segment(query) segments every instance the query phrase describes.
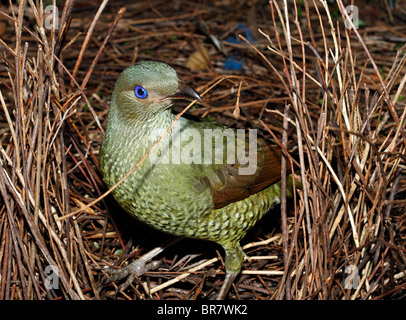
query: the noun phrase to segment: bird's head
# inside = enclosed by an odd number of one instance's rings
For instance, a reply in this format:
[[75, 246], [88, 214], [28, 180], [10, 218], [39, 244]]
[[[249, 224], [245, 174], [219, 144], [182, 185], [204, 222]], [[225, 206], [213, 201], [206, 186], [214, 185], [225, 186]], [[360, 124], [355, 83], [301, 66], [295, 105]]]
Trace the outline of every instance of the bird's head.
[[201, 101], [199, 94], [193, 89], [187, 86], [179, 79], [175, 70], [165, 63], [154, 61], [141, 61], [125, 69], [118, 78], [114, 89], [111, 107], [116, 108], [117, 115], [125, 120], [146, 121], [158, 115], [172, 106], [172, 100], [182, 98], [190, 100], [197, 100]]

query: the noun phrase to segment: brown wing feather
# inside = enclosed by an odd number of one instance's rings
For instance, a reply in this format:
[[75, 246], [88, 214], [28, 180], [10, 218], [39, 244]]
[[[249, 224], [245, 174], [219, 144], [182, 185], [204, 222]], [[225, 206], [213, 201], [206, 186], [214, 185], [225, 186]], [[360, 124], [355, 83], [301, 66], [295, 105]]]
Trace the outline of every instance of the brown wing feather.
[[267, 144], [264, 140], [259, 140], [258, 144], [260, 145], [264, 156], [264, 160], [259, 172], [255, 180], [248, 188], [250, 194], [256, 193], [262, 190], [281, 179], [281, 151], [280, 147], [275, 145], [271, 146]]
[[[238, 163], [230, 165], [225, 165], [216, 171], [215, 177], [205, 177], [201, 178], [201, 183], [205, 186], [210, 188], [213, 197], [214, 207], [216, 209], [223, 207], [231, 203], [239, 201], [244, 199], [255, 193], [259, 192], [272, 184], [280, 180], [281, 172], [281, 149], [277, 146], [270, 146], [263, 140], [259, 138], [257, 148], [257, 153], [253, 156], [257, 156], [257, 168], [254, 174], [250, 175], [243, 175], [239, 174], [239, 168], [244, 166]], [[222, 181], [221, 185], [217, 182]]]

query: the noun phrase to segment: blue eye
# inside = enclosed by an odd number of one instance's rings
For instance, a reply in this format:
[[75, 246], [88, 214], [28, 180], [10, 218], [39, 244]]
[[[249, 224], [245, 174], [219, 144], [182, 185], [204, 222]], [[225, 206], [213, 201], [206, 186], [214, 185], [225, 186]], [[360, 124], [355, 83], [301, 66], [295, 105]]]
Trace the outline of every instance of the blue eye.
[[136, 97], [140, 99], [144, 99], [147, 98], [148, 94], [147, 90], [146, 90], [141, 86], [137, 85], [134, 90]]

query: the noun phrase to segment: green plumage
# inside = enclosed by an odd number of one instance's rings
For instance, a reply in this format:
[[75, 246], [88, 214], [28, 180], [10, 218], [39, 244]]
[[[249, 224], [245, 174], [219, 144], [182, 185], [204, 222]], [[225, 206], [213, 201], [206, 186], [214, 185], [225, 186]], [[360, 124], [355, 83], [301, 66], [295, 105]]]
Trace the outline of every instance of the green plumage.
[[[149, 156], [136, 170], [113, 191], [114, 198], [127, 212], [143, 222], [157, 229], [171, 234], [213, 241], [223, 246], [226, 252], [226, 271], [234, 276], [240, 271], [244, 255], [239, 243], [246, 233], [271, 207], [280, 202], [280, 184], [275, 183], [260, 191], [216, 209], [213, 192], [222, 189], [227, 183], [227, 172], [223, 164], [181, 163], [158, 163]], [[145, 61], [125, 69], [118, 79], [113, 93], [105, 136], [100, 153], [100, 166], [107, 186], [111, 187], [133, 168], [158, 140], [176, 118], [171, 111], [171, 98], [179, 89], [179, 80], [174, 70], [165, 64]], [[200, 139], [176, 140], [178, 135], [182, 136], [186, 129], [192, 129], [203, 137], [206, 129], [224, 129], [228, 128], [215, 122], [203, 121], [195, 121], [180, 117], [171, 131], [154, 151], [154, 155], [160, 157], [167, 156], [170, 160], [173, 152], [181, 154], [186, 146], [189, 154], [193, 151], [201, 149], [201, 157], [206, 151], [214, 159], [214, 150], [205, 150]], [[134, 92], [135, 86], [142, 86], [148, 93], [148, 98], [138, 99]], [[245, 143], [238, 139], [236, 144]], [[175, 141], [181, 141], [175, 147]], [[260, 175], [260, 169], [254, 173]]]

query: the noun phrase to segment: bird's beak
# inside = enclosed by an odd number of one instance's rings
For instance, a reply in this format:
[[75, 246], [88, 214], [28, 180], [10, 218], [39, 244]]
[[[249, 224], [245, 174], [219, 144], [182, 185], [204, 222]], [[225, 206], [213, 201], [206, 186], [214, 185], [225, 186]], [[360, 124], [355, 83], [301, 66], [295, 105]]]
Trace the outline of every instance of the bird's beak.
[[201, 102], [202, 100], [200, 96], [196, 90], [180, 82], [179, 85], [179, 87], [177, 91], [174, 95], [169, 96], [169, 98], [181, 99], [194, 100]]

